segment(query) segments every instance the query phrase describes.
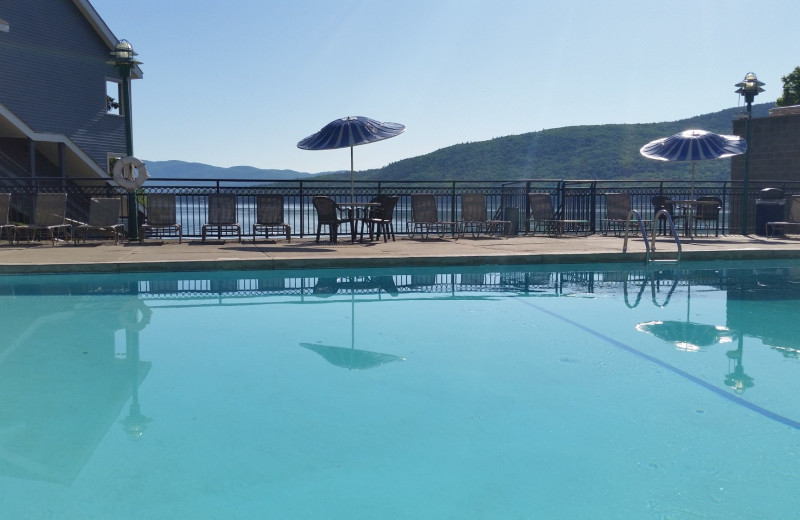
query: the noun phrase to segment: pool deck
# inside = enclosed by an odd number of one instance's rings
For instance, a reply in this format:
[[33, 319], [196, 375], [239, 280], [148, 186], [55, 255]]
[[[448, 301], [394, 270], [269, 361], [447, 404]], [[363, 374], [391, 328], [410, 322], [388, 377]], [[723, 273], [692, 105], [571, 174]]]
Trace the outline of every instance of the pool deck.
[[[61, 243], [54, 246], [47, 242], [13, 245], [3, 242], [0, 246], [0, 274], [95, 273], [230, 270], [262, 270], [307, 268], [415, 266], [557, 264], [612, 262], [645, 262], [645, 243], [641, 237], [629, 240], [627, 253], [622, 253], [624, 238], [600, 236], [553, 238], [537, 235], [505, 238], [490, 237], [451, 239], [430, 238], [426, 240], [398, 235], [396, 241], [341, 242], [335, 245], [306, 238], [294, 238], [289, 244], [284, 240], [239, 243], [234, 239], [202, 242], [198, 239], [189, 239], [180, 244], [172, 240], [148, 240], [142, 246], [138, 242], [114, 244], [110, 241], [90, 241], [86, 244]], [[682, 261], [781, 259], [800, 258], [800, 237], [769, 239], [759, 236], [728, 235], [717, 237], [700, 237], [682, 242]], [[677, 249], [675, 243], [659, 236], [652, 259], [675, 259]]]

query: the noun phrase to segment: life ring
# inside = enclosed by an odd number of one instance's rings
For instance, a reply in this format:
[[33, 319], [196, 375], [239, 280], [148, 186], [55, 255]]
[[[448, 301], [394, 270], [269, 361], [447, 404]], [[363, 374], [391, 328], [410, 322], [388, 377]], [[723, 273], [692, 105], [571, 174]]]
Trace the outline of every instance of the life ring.
[[126, 330], [137, 331], [141, 331], [149, 324], [152, 314], [152, 310], [141, 300], [137, 298], [129, 301], [122, 306], [119, 311], [119, 322]]
[[149, 177], [146, 166], [140, 159], [130, 156], [126, 156], [116, 161], [113, 167], [113, 178], [116, 183], [128, 191], [132, 192], [140, 188]]

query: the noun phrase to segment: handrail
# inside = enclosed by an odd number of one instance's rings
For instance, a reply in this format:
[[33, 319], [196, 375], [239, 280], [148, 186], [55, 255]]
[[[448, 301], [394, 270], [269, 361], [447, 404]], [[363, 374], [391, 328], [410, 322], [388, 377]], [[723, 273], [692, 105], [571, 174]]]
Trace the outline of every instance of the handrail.
[[656, 224], [661, 216], [665, 217], [677, 246], [677, 262], [680, 262], [682, 250], [681, 242], [670, 214], [666, 209], [660, 209], [654, 216], [652, 230], [652, 251], [656, 252], [656, 236], [657, 238]]
[[645, 245], [646, 249], [646, 261], [649, 262], [650, 254], [650, 247], [645, 227], [640, 214], [637, 210], [630, 210], [626, 217], [623, 249], [622, 252], [627, 253], [627, 248], [630, 225], [629, 224], [633, 217], [638, 222]]

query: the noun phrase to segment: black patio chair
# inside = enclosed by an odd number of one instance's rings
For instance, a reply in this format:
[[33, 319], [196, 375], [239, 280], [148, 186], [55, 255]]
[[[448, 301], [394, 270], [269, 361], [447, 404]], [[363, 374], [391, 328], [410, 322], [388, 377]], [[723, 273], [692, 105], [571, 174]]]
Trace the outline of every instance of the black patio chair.
[[337, 243], [338, 233], [339, 226], [344, 223], [350, 222], [349, 218], [341, 218], [339, 214], [339, 207], [330, 197], [322, 196], [316, 196], [311, 200], [317, 212], [317, 221], [316, 242], [319, 244], [322, 226], [328, 226], [329, 230], [331, 243]]

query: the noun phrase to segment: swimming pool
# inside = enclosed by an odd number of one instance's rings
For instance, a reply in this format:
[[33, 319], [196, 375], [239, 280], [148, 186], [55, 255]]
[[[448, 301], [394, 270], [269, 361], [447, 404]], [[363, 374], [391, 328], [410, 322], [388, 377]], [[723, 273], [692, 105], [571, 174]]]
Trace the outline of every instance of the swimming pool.
[[1, 277], [3, 332], [0, 347], [0, 506], [5, 518], [102, 519], [152, 518], [411, 519], [639, 518], [784, 518], [800, 506], [797, 492], [800, 445], [800, 327], [796, 308], [800, 297], [800, 263], [681, 264], [680, 269], [647, 269], [640, 265], [520, 266], [448, 269], [350, 270]]

